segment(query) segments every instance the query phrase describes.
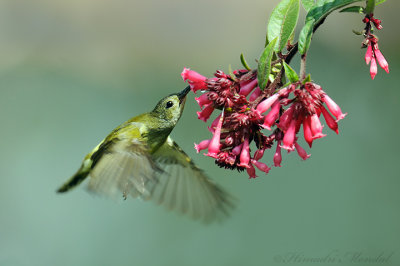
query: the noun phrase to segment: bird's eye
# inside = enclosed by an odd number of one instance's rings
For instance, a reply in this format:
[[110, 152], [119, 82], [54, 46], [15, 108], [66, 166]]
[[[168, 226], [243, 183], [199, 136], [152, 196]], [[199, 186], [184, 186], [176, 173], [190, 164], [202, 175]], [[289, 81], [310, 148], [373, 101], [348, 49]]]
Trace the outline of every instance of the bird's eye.
[[173, 106], [173, 102], [172, 101], [168, 101], [166, 104], [166, 108], [169, 108]]

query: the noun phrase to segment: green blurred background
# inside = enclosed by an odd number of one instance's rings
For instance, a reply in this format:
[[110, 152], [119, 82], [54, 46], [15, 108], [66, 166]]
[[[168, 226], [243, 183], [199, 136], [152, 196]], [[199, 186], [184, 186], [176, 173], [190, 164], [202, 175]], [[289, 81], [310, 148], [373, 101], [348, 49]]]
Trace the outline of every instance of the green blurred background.
[[[57, 195], [54, 190], [78, 169], [84, 155], [117, 125], [134, 115], [150, 110], [161, 97], [185, 88], [180, 73], [185, 65], [209, 77], [217, 69], [227, 70], [230, 63], [234, 69], [240, 67], [239, 55], [242, 51], [253, 67], [263, 47], [267, 17], [278, 1], [201, 0], [171, 1], [83, 0], [57, 1], [2, 0], [0, 4], [0, 137], [0, 265], [304, 265], [400, 265], [399, 122], [399, 60], [398, 1], [389, 1], [376, 9], [376, 16], [383, 19], [384, 30], [379, 32], [380, 46], [390, 65], [389, 76], [380, 69], [376, 79], [372, 82], [363, 59], [365, 50], [360, 50], [361, 37], [352, 34], [351, 29], [362, 29], [361, 16], [338, 13], [331, 15], [315, 36], [308, 59], [308, 69], [312, 76], [348, 115], [340, 124], [340, 136], [328, 131], [328, 137], [315, 142], [308, 162], [302, 162], [296, 154], [284, 154], [283, 167], [249, 181], [247, 175], [218, 169], [210, 159], [195, 153], [192, 143], [210, 137], [205, 124], [196, 118], [197, 105], [190, 94], [184, 115], [172, 135], [181, 146], [215, 180], [240, 199], [237, 209], [225, 223], [205, 226], [146, 202], [131, 200], [121, 203], [91, 195], [81, 186], [67, 195]], [[352, 260], [358, 253], [360, 258], [386, 257], [386, 261], [362, 263]], [[303, 262], [308, 259], [330, 257], [333, 261]], [[272, 153], [265, 156], [271, 164]], [[298, 69], [297, 57], [293, 66]]]

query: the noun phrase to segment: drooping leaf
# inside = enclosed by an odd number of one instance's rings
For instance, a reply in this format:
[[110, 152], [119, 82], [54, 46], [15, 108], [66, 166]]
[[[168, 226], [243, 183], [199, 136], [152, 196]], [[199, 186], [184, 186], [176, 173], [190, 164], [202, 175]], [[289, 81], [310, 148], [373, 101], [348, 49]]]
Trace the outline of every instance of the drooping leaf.
[[270, 18], [267, 28], [267, 32], [268, 40], [270, 41], [276, 38], [279, 38], [275, 47], [275, 51], [280, 51], [285, 48], [286, 45], [296, 26], [299, 14], [299, 0], [282, 0], [275, 8], [272, 12]]
[[301, 0], [302, 4], [304, 8], [307, 12], [312, 8], [315, 6], [315, 0]]
[[363, 14], [364, 12], [364, 8], [360, 6], [354, 6], [346, 8], [345, 8], [339, 11], [341, 12], [345, 12], [356, 13]]
[[241, 53], [240, 58], [242, 64], [246, 69], [250, 71], [251, 69], [248, 64], [244, 57], [243, 53]]
[[299, 77], [297, 73], [285, 62], [283, 62], [283, 65], [285, 70], [285, 74], [288, 80], [292, 83], [299, 81]]
[[272, 58], [274, 54], [274, 48], [277, 42], [278, 38], [276, 38], [271, 41], [270, 42], [265, 48], [259, 59], [257, 76], [259, 87], [262, 91], [264, 90], [268, 82], [269, 75], [271, 71], [271, 64]]
[[323, 1], [318, 1], [316, 6], [311, 9], [308, 13], [306, 17], [305, 24], [300, 33], [299, 38], [299, 50], [300, 54], [305, 54], [309, 48], [313, 32], [314, 27], [320, 22], [327, 17], [330, 13], [347, 5], [357, 2], [364, 1], [362, 0], [327, 0]]

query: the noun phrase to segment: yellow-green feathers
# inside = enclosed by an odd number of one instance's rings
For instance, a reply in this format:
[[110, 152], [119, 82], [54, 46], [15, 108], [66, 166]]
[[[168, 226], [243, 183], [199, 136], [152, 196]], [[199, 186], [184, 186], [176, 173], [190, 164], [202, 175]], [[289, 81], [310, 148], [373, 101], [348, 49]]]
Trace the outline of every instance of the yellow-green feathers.
[[181, 116], [189, 88], [185, 88], [182, 92], [168, 96], [159, 101], [153, 111], [135, 117], [125, 122], [115, 129], [95, 148], [85, 157], [81, 166], [75, 175], [59, 188], [58, 192], [65, 192], [80, 184], [89, 175], [88, 189], [94, 192], [113, 197], [140, 197], [146, 200], [151, 200], [172, 210], [176, 210], [197, 219], [209, 222], [226, 216], [232, 207], [231, 198], [224, 190], [212, 182], [192, 161], [169, 136]]

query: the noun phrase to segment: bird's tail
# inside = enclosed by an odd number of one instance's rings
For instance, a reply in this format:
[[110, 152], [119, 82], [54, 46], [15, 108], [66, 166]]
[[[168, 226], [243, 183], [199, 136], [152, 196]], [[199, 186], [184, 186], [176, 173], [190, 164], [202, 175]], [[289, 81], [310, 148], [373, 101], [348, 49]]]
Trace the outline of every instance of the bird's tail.
[[76, 186], [80, 184], [81, 182], [85, 180], [85, 179], [88, 175], [90, 171], [90, 167], [86, 167], [88, 166], [84, 163], [75, 175], [74, 175], [57, 190], [58, 193], [63, 193], [68, 191], [72, 189]]

